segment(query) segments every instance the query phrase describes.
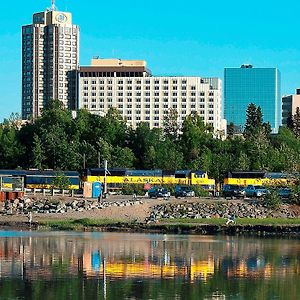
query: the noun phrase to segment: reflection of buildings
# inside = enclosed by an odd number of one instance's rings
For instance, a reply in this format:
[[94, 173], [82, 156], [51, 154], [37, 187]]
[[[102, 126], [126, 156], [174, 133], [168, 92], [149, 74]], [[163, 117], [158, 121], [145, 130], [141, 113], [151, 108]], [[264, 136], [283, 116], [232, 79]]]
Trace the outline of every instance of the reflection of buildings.
[[[206, 282], [217, 274], [222, 274], [226, 278], [262, 278], [269, 279], [273, 277], [284, 278], [291, 275], [291, 268], [294, 274], [300, 275], [300, 263], [298, 259], [300, 250], [300, 246], [295, 244], [291, 248], [289, 243], [275, 245], [270, 249], [262, 242], [249, 243], [232, 238], [224, 237], [219, 243], [214, 242], [218, 238], [190, 236], [181, 240], [170, 236], [110, 234], [102, 233], [103, 234], [65, 235], [60, 234], [47, 236], [37, 235], [0, 239], [0, 278], [8, 277], [34, 280], [43, 278], [50, 279], [65, 275], [78, 277], [79, 273], [86, 278], [102, 278], [125, 279], [129, 278], [136, 279], [183, 279], [192, 283], [200, 280]], [[269, 253], [277, 253], [277, 258]]]

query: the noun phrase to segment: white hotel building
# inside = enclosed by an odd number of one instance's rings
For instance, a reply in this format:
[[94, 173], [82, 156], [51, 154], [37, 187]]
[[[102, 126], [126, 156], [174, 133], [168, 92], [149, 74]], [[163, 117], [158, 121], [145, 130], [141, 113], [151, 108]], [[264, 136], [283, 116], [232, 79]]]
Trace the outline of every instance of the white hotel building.
[[77, 81], [76, 76], [79, 64], [79, 27], [72, 24], [72, 13], [56, 11], [53, 4], [52, 10], [48, 10], [33, 14], [32, 24], [22, 26], [22, 119], [36, 118], [40, 116], [43, 109], [49, 100], [56, 99], [60, 100], [66, 107], [72, 110], [77, 110]]
[[134, 128], [141, 122], [148, 122], [150, 127], [162, 127], [164, 117], [169, 113], [170, 109], [176, 109], [178, 113], [178, 122], [182, 123], [186, 116], [196, 112], [200, 115], [204, 122], [213, 125], [215, 132], [226, 131], [226, 121], [222, 119], [222, 97], [221, 80], [217, 78], [185, 77], [178, 77], [172, 76], [162, 77], [152, 76], [150, 72], [146, 67], [146, 61], [127, 61], [116, 59], [93, 59], [90, 66], [81, 66], [79, 72], [79, 108], [83, 108], [94, 114], [105, 115], [111, 107], [117, 108], [128, 124]]

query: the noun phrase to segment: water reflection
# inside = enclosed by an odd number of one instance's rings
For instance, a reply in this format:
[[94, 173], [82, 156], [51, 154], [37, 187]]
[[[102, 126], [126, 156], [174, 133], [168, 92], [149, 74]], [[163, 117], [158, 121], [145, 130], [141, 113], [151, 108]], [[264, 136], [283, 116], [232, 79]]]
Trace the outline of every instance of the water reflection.
[[[74, 282], [75, 286], [68, 294], [73, 300], [79, 286], [83, 291], [78, 299], [89, 299], [91, 291], [84, 289], [81, 285], [92, 284], [95, 295], [103, 299], [189, 299], [246, 299], [252, 288], [263, 289], [257, 298], [253, 297], [248, 299], [281, 299], [281, 295], [286, 299], [296, 299], [300, 292], [298, 285], [300, 268], [300, 244], [298, 240], [195, 236], [98, 233], [40, 233], [0, 232], [0, 298], [4, 300], [3, 289], [7, 283], [28, 282], [32, 285], [43, 282], [57, 282], [61, 284]], [[18, 299], [22, 299], [22, 293], [29, 293], [19, 285], [20, 295]], [[68, 299], [65, 293], [61, 298], [55, 293], [56, 299]], [[142, 287], [142, 294], [139, 294], [137, 287]], [[119, 289], [119, 295], [115, 296], [115, 291]], [[143, 289], [152, 290], [147, 294]]]

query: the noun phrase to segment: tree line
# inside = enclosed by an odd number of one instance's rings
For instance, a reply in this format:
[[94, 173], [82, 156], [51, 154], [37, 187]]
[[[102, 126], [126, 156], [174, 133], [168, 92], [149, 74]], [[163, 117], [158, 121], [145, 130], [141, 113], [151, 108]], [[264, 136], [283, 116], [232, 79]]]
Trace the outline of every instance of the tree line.
[[174, 170], [183, 169], [206, 170], [210, 176], [221, 183], [227, 171], [238, 170], [261, 170], [273, 172], [300, 172], [300, 113], [298, 108], [295, 116], [291, 116], [287, 127], [280, 128], [278, 134], [271, 134], [270, 124], [263, 122], [263, 114], [260, 108], [253, 104], [249, 104], [246, 113], [246, 122], [243, 133], [239, 135], [234, 134], [231, 123], [228, 128], [228, 135], [225, 140], [215, 137], [212, 128], [204, 123], [198, 113], [187, 116], [180, 128], [177, 122], [177, 112], [173, 110], [165, 117], [163, 128], [156, 128], [150, 129], [148, 124], [142, 122], [134, 129], [128, 127], [122, 117], [116, 109], [111, 109], [104, 117], [91, 114], [85, 110], [80, 110], [74, 119], [70, 110], [65, 109], [59, 101], [53, 100], [48, 103], [41, 116], [33, 122], [29, 122], [21, 126], [18, 120], [14, 116], [0, 124], [0, 168], [5, 169], [26, 168], [65, 170], [81, 170], [84, 166], [84, 161], [86, 167], [97, 167], [99, 163], [99, 155], [101, 161], [107, 160], [110, 167], [123, 167], [141, 169], [153, 169]]

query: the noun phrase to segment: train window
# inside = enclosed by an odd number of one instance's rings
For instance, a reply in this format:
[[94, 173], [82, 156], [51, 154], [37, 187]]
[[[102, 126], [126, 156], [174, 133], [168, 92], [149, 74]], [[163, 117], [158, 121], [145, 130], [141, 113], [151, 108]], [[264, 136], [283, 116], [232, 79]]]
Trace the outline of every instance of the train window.
[[196, 171], [194, 174], [195, 178], [205, 178], [206, 176], [206, 172], [202, 171]]
[[191, 172], [188, 170], [179, 170], [175, 172], [175, 178], [188, 178]]

